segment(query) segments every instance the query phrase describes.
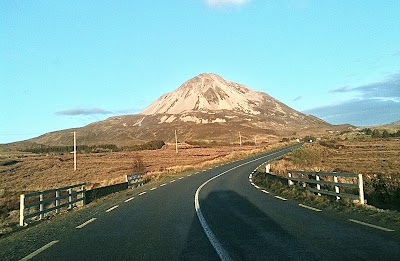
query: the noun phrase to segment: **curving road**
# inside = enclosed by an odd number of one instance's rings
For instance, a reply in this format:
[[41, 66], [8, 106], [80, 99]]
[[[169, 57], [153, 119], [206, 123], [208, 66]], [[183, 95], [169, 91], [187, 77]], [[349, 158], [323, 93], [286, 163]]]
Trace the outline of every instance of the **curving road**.
[[[0, 246], [7, 246], [0, 259], [22, 260], [255, 260], [372, 260], [380, 258], [388, 260], [397, 260], [400, 256], [400, 243], [391, 233], [352, 222], [299, 206], [297, 203], [278, 198], [252, 185], [248, 177], [260, 164], [289, 152], [292, 148], [285, 148], [254, 157], [227, 164], [183, 177], [152, 187], [146, 187], [127, 193], [121, 193], [99, 205], [63, 215], [47, 223], [22, 232], [30, 244], [24, 244], [21, 236]], [[13, 255], [10, 254], [9, 249], [14, 249]]]

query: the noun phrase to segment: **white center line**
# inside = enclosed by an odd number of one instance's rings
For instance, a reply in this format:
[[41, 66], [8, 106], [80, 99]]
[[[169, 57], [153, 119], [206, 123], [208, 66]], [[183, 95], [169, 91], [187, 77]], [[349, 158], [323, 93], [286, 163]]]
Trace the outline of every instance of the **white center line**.
[[285, 201], [287, 201], [287, 199], [279, 196], [275, 196], [275, 198]]
[[168, 184], [164, 183], [159, 186], [161, 187], [166, 186]]
[[187, 177], [189, 177], [193, 174], [188, 174]]
[[119, 205], [117, 205], [110, 208], [111, 209], [106, 210], [107, 213], [110, 212], [119, 207]]
[[154, 187], [149, 190], [151, 191], [158, 189], [156, 188], [158, 187]]
[[126, 203], [134, 199], [134, 197], [133, 197], [126, 199], [124, 202]]
[[265, 190], [260, 190], [263, 192], [267, 194], [269, 194], [269, 192]]
[[177, 180], [171, 180], [170, 183], [172, 183], [176, 181]]
[[185, 177], [180, 177], [179, 180], [183, 179]]
[[299, 204], [300, 207], [306, 208], [314, 211], [321, 212], [322, 210], [308, 206], [307, 205]]
[[91, 219], [87, 221], [76, 227], [78, 229], [80, 229], [92, 222], [96, 220], [96, 218], [91, 218]]
[[141, 193], [137, 195], [141, 196], [147, 193], [148, 192], [141, 192]]
[[356, 220], [352, 219], [349, 219], [349, 221], [359, 224], [373, 228], [381, 230], [388, 232], [394, 232], [395, 230], [390, 229], [371, 224]]
[[258, 189], [260, 188], [260, 187], [256, 185], [253, 186]]
[[58, 240], [54, 240], [56, 241], [52, 241], [44, 246], [38, 249], [25, 257], [20, 260], [21, 261], [26, 261], [31, 259], [40, 253], [44, 251], [52, 246], [58, 242], [60, 241]]

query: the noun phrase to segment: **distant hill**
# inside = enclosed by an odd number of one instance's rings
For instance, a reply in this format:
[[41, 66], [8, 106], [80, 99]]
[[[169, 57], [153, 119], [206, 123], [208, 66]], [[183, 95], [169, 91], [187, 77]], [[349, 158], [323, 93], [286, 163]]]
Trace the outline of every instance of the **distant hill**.
[[398, 121], [393, 122], [389, 124], [388, 125], [388, 126], [398, 128], [400, 128], [400, 120]]
[[334, 126], [314, 116], [304, 114], [291, 108], [265, 93], [252, 90], [244, 85], [226, 80], [215, 74], [203, 73], [187, 81], [174, 91], [163, 95], [139, 114], [115, 116], [80, 128], [62, 130], [45, 134], [33, 139], [13, 144], [13, 146], [27, 146], [31, 144], [41, 144], [53, 146], [61, 146], [72, 145], [72, 131], [77, 131], [78, 144], [92, 145], [99, 144], [114, 144], [118, 146], [127, 146], [144, 143], [153, 140], [175, 141], [174, 131], [177, 130], [179, 141], [184, 142], [211, 142], [238, 143], [240, 131], [243, 142], [266, 141], [287, 137], [346, 130], [353, 127], [349, 125]]

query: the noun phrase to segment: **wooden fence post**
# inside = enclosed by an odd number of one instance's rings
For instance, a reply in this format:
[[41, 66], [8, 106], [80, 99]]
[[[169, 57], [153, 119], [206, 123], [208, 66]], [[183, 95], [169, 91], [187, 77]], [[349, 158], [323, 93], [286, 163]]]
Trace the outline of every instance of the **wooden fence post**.
[[44, 196], [43, 192], [42, 194], [39, 195], [40, 207], [39, 209], [41, 213], [40, 214], [40, 220], [44, 218], [44, 212], [43, 214], [44, 206], [43, 202]]
[[68, 209], [72, 209], [73, 207], [72, 203], [71, 203], [73, 199], [72, 194], [72, 188], [69, 188], [68, 190], [69, 198], [68, 196], [69, 205]]
[[363, 185], [363, 179], [362, 174], [358, 174], [358, 182], [359, 192], [359, 196], [360, 204], [365, 204], [364, 196]]
[[85, 184], [83, 184], [81, 188], [82, 193], [81, 198], [82, 196], [82, 206], [86, 205], [85, 204], [86, 199], [85, 196], [86, 192], [85, 188]]
[[[339, 186], [335, 186], [335, 191], [338, 195], [340, 193], [340, 189]], [[334, 176], [334, 182], [337, 183], [338, 183], [338, 177], [336, 176]], [[338, 196], [336, 196], [336, 200], [338, 200], [341, 198]]]
[[[321, 186], [318, 182], [317, 184], [317, 189], [318, 191], [321, 190]], [[320, 181], [320, 176], [318, 175], [316, 175], [316, 181]], [[321, 193], [318, 193], [318, 196], [321, 196]]]
[[25, 224], [24, 220], [25, 204], [25, 194], [21, 194], [20, 197], [20, 223], [19, 221], [20, 226], [24, 226]]
[[288, 173], [288, 178], [289, 176], [288, 182], [288, 186], [290, 186], [294, 185], [294, 182], [290, 179], [292, 176], [292, 175], [289, 171]]
[[56, 210], [56, 214], [60, 213], [60, 209], [58, 208], [60, 204], [60, 198], [59, 200], [60, 194], [59, 190], [56, 190], [55, 195], [56, 198], [55, 203], [56, 208], [57, 206]]

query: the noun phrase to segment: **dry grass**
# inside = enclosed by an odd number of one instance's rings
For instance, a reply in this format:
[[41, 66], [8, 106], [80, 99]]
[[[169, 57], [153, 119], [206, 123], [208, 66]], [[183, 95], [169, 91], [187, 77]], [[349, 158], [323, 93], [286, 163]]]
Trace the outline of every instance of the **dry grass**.
[[293, 169], [310, 171], [345, 172], [362, 174], [364, 179], [364, 192], [369, 203], [381, 208], [386, 208], [400, 210], [400, 141], [395, 139], [381, 140], [383, 139], [366, 139], [362, 141], [358, 140], [345, 141], [323, 142], [324, 146], [317, 143], [307, 144], [302, 148], [287, 156], [271, 164], [271, 171], [281, 175], [286, 175], [286, 169]]
[[[19, 213], [19, 195], [24, 193], [71, 185], [77, 183], [86, 182], [87, 189], [125, 182], [125, 176], [134, 172], [135, 159], [141, 156], [148, 177], [156, 181], [181, 172], [196, 170], [265, 150], [266, 147], [255, 148], [254, 146], [205, 148], [186, 145], [181, 144], [178, 155], [173, 145], [167, 145], [161, 150], [130, 152], [123, 152], [88, 154], [77, 155], [77, 171], [73, 172], [73, 155], [39, 155], [15, 153], [0, 154], [0, 230], [10, 223], [17, 222]], [[270, 148], [277, 146], [272, 144]]]
[[273, 162], [272, 167], [274, 172], [283, 174], [287, 168], [291, 168], [308, 170], [313, 171], [332, 171], [358, 173], [364, 176], [372, 176], [378, 174], [392, 175], [400, 177], [400, 141], [392, 139], [387, 140], [376, 140], [354, 141], [341, 141], [337, 143], [338, 147], [336, 148], [325, 147], [317, 143], [307, 144], [304, 146], [315, 158], [312, 164], [295, 164], [290, 155], [283, 157], [281, 160]]

